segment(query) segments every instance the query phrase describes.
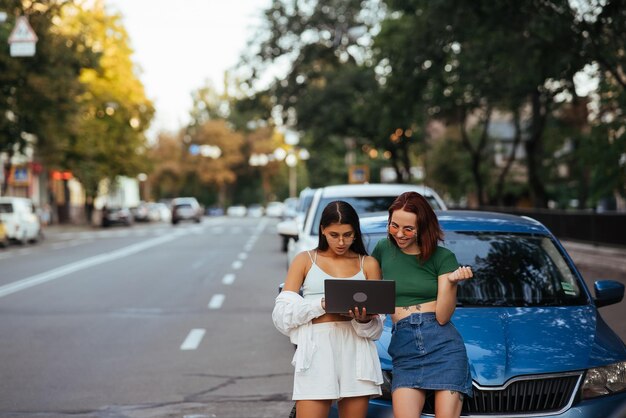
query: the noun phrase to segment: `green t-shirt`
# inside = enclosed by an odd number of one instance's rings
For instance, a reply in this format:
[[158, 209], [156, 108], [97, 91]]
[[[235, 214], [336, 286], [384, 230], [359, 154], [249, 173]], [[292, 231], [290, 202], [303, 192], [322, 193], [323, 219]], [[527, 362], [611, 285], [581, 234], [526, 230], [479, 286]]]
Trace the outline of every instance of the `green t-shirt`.
[[400, 249], [391, 243], [389, 239], [380, 239], [371, 255], [378, 260], [382, 270], [383, 280], [396, 280], [396, 306], [402, 307], [415, 305], [436, 300], [438, 287], [438, 276], [455, 271], [459, 266], [456, 256], [448, 249], [439, 245], [429, 260], [422, 264], [417, 256], [403, 253]]

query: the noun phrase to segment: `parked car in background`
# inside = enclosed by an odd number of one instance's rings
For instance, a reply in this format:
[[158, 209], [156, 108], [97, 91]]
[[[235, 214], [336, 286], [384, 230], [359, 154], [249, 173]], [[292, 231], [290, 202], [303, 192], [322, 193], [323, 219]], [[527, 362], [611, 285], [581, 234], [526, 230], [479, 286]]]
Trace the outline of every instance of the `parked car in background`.
[[[475, 277], [458, 285], [457, 307], [451, 321], [463, 337], [468, 354], [473, 382], [474, 396], [465, 398], [461, 415], [469, 417], [535, 417], [585, 418], [618, 417], [626, 403], [626, 346], [602, 318], [599, 308], [621, 302], [625, 285], [613, 280], [596, 280], [592, 294], [578, 270], [557, 238], [543, 225], [530, 218], [496, 213], [463, 211], [437, 211], [438, 217], [445, 236], [445, 246], [455, 253], [460, 264], [472, 266]], [[390, 393], [393, 370], [387, 349], [391, 336], [391, 320], [387, 316], [382, 336], [376, 343], [384, 377], [383, 396], [370, 400], [367, 418], [393, 417]], [[367, 248], [370, 253], [378, 241], [387, 237], [387, 215], [361, 219], [361, 227]], [[435, 412], [432, 393], [427, 396], [423, 416], [431, 416]], [[334, 408], [329, 416], [336, 417], [338, 412]]]
[[247, 208], [245, 206], [241, 205], [233, 205], [229, 207], [228, 207], [226, 212], [227, 216], [236, 217], [242, 217], [246, 216], [247, 212]]
[[171, 223], [175, 225], [182, 221], [192, 221], [197, 223], [201, 222], [203, 215], [203, 209], [195, 197], [179, 197], [173, 199], [171, 202]]
[[296, 218], [298, 206], [300, 199], [297, 197], [290, 197], [286, 199], [285, 198], [284, 202], [284, 209], [282, 217], [283, 220]]
[[264, 207], [259, 204], [252, 204], [247, 207], [247, 211], [246, 212], [248, 217], [262, 217], [264, 214]]
[[135, 207], [130, 209], [133, 216], [134, 222], [148, 222], [152, 220], [150, 216], [150, 203], [142, 201]]
[[147, 204], [148, 210], [148, 220], [151, 222], [167, 222], [167, 223], [171, 222], [171, 211], [169, 207], [165, 203], [159, 202], [151, 202]]
[[281, 224], [281, 234], [289, 237], [287, 249], [288, 256], [287, 265], [291, 263], [296, 254], [302, 251], [312, 249], [317, 246], [319, 225], [322, 212], [328, 203], [337, 200], [342, 200], [351, 204], [355, 209], [361, 218], [378, 214], [387, 214], [389, 207], [398, 195], [407, 191], [415, 191], [423, 195], [435, 210], [443, 210], [448, 209], [440, 196], [433, 190], [425, 186], [404, 184], [348, 184], [323, 187], [316, 190], [305, 218], [301, 226], [294, 223], [286, 227]]
[[285, 205], [283, 202], [275, 201], [271, 201], [267, 203], [265, 212], [266, 216], [276, 218], [281, 218], [283, 215], [285, 209]]
[[207, 207], [206, 214], [209, 216], [223, 216], [224, 214], [224, 209], [218, 206], [212, 206], [208, 208]]
[[4, 196], [0, 198], [0, 221], [4, 224], [5, 233], [9, 240], [24, 244], [28, 242], [35, 242], [39, 240], [42, 233], [40, 221], [36, 212], [32, 201], [28, 198]]
[[281, 240], [281, 252], [287, 252], [288, 246], [290, 240], [297, 240], [297, 232], [302, 228], [306, 214], [311, 204], [316, 189], [309, 188], [307, 187], [301, 191], [298, 199], [298, 203], [296, 209], [294, 218], [288, 218], [277, 224], [277, 231]]
[[131, 226], [134, 224], [134, 217], [132, 212], [129, 208], [123, 207], [115, 207], [105, 206], [102, 210], [102, 217], [101, 224], [103, 227], [107, 227], [116, 225]]

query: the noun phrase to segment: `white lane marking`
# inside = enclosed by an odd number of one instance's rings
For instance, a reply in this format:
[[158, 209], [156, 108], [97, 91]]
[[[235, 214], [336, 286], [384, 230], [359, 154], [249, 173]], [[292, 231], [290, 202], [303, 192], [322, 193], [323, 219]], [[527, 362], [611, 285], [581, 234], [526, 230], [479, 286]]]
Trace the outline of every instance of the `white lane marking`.
[[247, 244], [244, 246], [244, 250], [249, 252], [249, 250], [250, 252], [253, 246], [252, 244]]
[[267, 220], [269, 219], [264, 219], [259, 225], [258, 223], [257, 229], [258, 233], [261, 233], [264, 229], [269, 221]]
[[223, 277], [222, 282], [225, 285], [229, 285], [233, 283], [235, 279], [235, 275], [233, 274], [227, 274]]
[[241, 252], [243, 253], [240, 253], [238, 257], [240, 260], [244, 260], [247, 259], [248, 255], [246, 252]]
[[221, 306], [225, 298], [225, 295], [221, 294], [215, 294], [211, 299], [208, 305], [209, 310], [210, 309], [219, 309]]
[[232, 263], [232, 268], [235, 270], [237, 270], [241, 268], [243, 264], [241, 261], [237, 260]]
[[204, 261], [202, 260], [198, 260], [200, 261], [196, 261], [192, 266], [192, 269], [195, 270], [201, 267], [204, 263]]
[[204, 329], [192, 329], [180, 347], [181, 350], [193, 350], [197, 349], [205, 334], [206, 330]]
[[5, 285], [0, 287], [0, 298], [11, 294], [67, 275], [81, 270], [121, 258], [134, 254], [147, 249], [175, 239], [181, 236], [181, 232], [172, 235], [162, 236], [154, 239], [139, 243], [108, 253], [95, 256], [76, 262], [39, 274]]

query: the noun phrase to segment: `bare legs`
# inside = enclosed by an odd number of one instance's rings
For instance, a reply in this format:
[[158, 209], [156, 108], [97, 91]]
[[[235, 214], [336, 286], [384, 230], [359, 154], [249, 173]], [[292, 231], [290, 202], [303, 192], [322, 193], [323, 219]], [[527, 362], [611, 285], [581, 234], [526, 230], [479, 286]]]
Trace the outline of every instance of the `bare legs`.
[[296, 418], [314, 418], [327, 417], [328, 415], [332, 400], [297, 400], [296, 403]]
[[[394, 418], [419, 418], [425, 402], [425, 391], [408, 388], [397, 388], [392, 395], [392, 399]], [[443, 390], [435, 392], [435, 414], [436, 418], [459, 418], [462, 408], [463, 396], [460, 392], [452, 391]]]
[[394, 418], [419, 418], [425, 401], [425, 392], [421, 390], [406, 388], [398, 388], [392, 392], [392, 404], [393, 406]]
[[365, 418], [368, 408], [369, 396], [362, 396], [358, 397], [354, 397], [344, 398], [338, 402], [338, 406], [339, 414], [340, 418], [359, 418], [357, 417]]
[[[300, 400], [296, 402], [296, 414], [297, 418], [326, 418], [329, 412], [332, 400]], [[339, 416], [342, 418], [365, 418], [368, 406], [369, 396], [363, 396], [359, 397], [354, 397], [344, 398], [338, 402], [338, 406]]]

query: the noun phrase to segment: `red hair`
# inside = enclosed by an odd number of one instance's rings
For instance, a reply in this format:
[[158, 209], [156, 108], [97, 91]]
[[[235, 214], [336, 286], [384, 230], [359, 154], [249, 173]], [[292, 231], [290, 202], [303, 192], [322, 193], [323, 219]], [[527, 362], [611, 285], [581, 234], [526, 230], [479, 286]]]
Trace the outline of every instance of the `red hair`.
[[[402, 210], [413, 213], [417, 216], [417, 243], [420, 250], [422, 260], [427, 261], [435, 251], [438, 245], [439, 241], [443, 241], [444, 235], [437, 218], [431, 206], [428, 202], [421, 194], [412, 191], [403, 193], [396, 198], [389, 208], [389, 215], [388, 222], [390, 223], [394, 211], [398, 210]], [[389, 234], [392, 244], [397, 246], [397, 244], [391, 235]]]

